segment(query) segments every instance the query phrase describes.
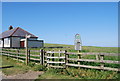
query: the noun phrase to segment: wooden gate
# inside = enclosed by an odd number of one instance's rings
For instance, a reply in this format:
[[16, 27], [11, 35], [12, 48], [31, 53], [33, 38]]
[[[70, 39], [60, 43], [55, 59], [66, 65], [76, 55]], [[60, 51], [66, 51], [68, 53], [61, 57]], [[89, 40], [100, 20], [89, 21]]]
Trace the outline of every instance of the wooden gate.
[[53, 51], [46, 51], [45, 56], [45, 64], [49, 69], [49, 67], [60, 68], [65, 68], [65, 51], [61, 51], [61, 50], [57, 52], [56, 50], [56, 53], [53, 49]]

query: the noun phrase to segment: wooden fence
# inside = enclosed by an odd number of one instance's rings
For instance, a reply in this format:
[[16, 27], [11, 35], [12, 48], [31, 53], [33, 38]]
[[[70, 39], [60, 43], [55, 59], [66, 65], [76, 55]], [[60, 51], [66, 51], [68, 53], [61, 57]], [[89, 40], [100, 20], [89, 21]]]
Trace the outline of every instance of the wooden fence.
[[[75, 67], [90, 68], [95, 69], [110, 70], [116, 71], [120, 71], [120, 69], [118, 68], [114, 68], [103, 66], [106, 64], [116, 64], [120, 65], [118, 59], [117, 61], [115, 60], [105, 60], [104, 57], [107, 56], [114, 56], [112, 57], [116, 56], [117, 58], [118, 54], [114, 53], [75, 53], [64, 51], [58, 50], [60, 51], [53, 51], [55, 50], [50, 51], [46, 51], [42, 49], [40, 50], [28, 50], [28, 62], [32, 61], [33, 63], [33, 61], [37, 63], [39, 63], [48, 67], [59, 68]], [[21, 60], [24, 61], [26, 60], [26, 54], [25, 50], [21, 49], [23, 50], [17, 49], [4, 49], [0, 52], [2, 52], [2, 55], [6, 55], [6, 56], [15, 58], [21, 61]], [[88, 58], [90, 54], [91, 55], [95, 56], [95, 59], [82, 58], [86, 56], [88, 55]], [[100, 64], [96, 66], [89, 64], [85, 64], [87, 63], [96, 63]]]

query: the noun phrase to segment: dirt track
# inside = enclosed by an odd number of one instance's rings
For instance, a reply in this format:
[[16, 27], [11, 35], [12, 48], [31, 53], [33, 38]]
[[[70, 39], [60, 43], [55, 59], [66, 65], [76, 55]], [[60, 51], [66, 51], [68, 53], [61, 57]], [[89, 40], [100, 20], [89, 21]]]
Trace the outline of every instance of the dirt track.
[[12, 76], [7, 76], [5, 75], [0, 72], [0, 76], [2, 74], [2, 79], [33, 79], [33, 80], [39, 77], [37, 76], [40, 75], [44, 73], [45, 72], [35, 71], [28, 71], [27, 73], [14, 75]]

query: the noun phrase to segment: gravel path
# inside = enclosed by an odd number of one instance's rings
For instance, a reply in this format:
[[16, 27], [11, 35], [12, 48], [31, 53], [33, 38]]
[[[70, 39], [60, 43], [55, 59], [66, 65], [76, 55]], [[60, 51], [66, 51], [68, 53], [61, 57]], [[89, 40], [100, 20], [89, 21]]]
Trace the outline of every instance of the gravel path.
[[[28, 71], [27, 73], [14, 75], [12, 76], [7, 76], [3, 74], [2, 75], [2, 79], [33, 79], [33, 80], [39, 77], [37, 76], [40, 75], [44, 73], [45, 72], [35, 71]], [[0, 74], [1, 74], [1, 73], [0, 72]]]

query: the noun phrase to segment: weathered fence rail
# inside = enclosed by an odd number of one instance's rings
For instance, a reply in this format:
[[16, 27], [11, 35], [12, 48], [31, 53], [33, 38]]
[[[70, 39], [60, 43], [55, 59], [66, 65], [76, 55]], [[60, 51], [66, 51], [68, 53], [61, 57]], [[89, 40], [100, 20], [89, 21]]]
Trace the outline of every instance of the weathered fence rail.
[[[36, 61], [37, 62], [48, 67], [59, 68], [75, 67], [90, 68], [95, 69], [110, 70], [116, 71], [120, 71], [120, 69], [118, 68], [113, 68], [104, 66], [106, 63], [111, 64], [118, 64], [118, 66], [120, 61], [116, 60], [106, 60], [105, 61], [104, 56], [118, 56], [118, 54], [114, 53], [75, 53], [64, 51], [58, 50], [60, 51], [46, 51], [42, 49], [40, 50], [28, 50], [28, 62], [32, 61]], [[24, 49], [23, 50], [15, 49], [3, 49], [2, 51], [1, 49], [2, 55], [13, 57], [19, 60], [19, 59], [23, 58], [22, 59], [26, 60], [26, 53]], [[98, 66], [94, 66], [85, 64], [81, 64], [81, 62], [90, 62], [99, 63], [100, 65]], [[87, 55], [94, 55], [95, 57], [95, 59], [88, 59], [82, 58]], [[78, 57], [73, 56], [71, 55], [75, 55]]]
[[[66, 56], [67, 61], [66, 66], [80, 67], [88, 68], [99, 69], [107, 70], [120, 71], [120, 69], [118, 68], [104, 67], [105, 62], [106, 63], [119, 64], [119, 61], [108, 60], [104, 60], [104, 56], [118, 56], [118, 54], [114, 53], [72, 53], [68, 52], [66, 53], [67, 57]], [[100, 63], [100, 66], [95, 66], [85, 65], [81, 65], [80, 63], [81, 61], [86, 62], [91, 62]], [[96, 59], [82, 59], [81, 57], [83, 54], [84, 56], [87, 55], [96, 55]], [[78, 58], [69, 58], [69, 55], [78, 55]], [[69, 61], [75, 61], [79, 63], [77, 64], [71, 63], [73, 64], [69, 63]]]
[[86, 53], [77, 53], [67, 52], [67, 54], [72, 54], [76, 55], [80, 54], [87, 55], [99, 55], [112, 56], [120, 56], [119, 54], [115, 53], [94, 53], [90, 52]]

